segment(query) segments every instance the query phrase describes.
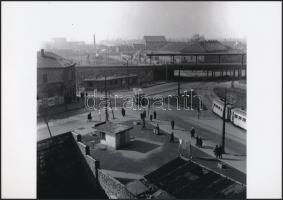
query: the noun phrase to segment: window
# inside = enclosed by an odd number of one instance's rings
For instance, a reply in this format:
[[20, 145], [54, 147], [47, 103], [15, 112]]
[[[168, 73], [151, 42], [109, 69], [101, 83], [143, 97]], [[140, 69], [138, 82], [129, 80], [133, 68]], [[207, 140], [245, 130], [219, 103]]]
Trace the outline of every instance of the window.
[[243, 121], [246, 122], [246, 118], [243, 118]]
[[102, 140], [106, 140], [105, 133], [104, 132], [100, 132], [100, 139]]
[[242, 118], [241, 116], [238, 117], [240, 121]]
[[43, 74], [43, 81], [44, 83], [48, 82], [47, 74]]
[[236, 117], [234, 118], [238, 118], [238, 115], [235, 114], [234, 116]]

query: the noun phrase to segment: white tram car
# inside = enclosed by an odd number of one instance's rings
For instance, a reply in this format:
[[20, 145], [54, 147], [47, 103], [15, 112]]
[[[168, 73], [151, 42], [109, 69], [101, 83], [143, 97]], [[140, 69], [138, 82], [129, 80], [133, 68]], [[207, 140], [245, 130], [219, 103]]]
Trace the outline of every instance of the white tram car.
[[[246, 113], [245, 111], [239, 108], [232, 108], [234, 107], [230, 104], [227, 104], [226, 108], [225, 117], [226, 121], [230, 121], [233, 125], [237, 126], [246, 130], [246, 119], [247, 121]], [[224, 102], [221, 100], [215, 99], [212, 104], [212, 111], [217, 115], [222, 118], [223, 114], [224, 106]]]
[[243, 110], [239, 108], [235, 108], [231, 110], [231, 113], [230, 120], [234, 125], [244, 129], [246, 130], [246, 126], [247, 122], [245, 121], [247, 121], [246, 112]]
[[[224, 103], [222, 100], [215, 99], [212, 104], [212, 111], [217, 115], [222, 118], [223, 117]], [[225, 113], [225, 117], [226, 121], [229, 121], [230, 119], [231, 112], [232, 106], [231, 104], [227, 104]]]

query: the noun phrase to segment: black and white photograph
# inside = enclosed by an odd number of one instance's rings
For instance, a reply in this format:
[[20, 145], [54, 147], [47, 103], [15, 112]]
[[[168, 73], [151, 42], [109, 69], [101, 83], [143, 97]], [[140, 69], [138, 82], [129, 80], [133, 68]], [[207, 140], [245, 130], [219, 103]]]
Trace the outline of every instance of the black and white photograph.
[[[1, 38], [4, 43], [4, 61], [1, 65], [2, 117], [1, 137], [8, 140], [2, 142], [2, 158], [7, 160], [1, 170], [4, 175], [1, 186], [3, 198], [70, 199], [232, 199], [263, 198], [282, 198], [281, 160], [282, 144], [281, 114], [282, 50], [281, 2], [242, 2], [150, 1], [134, 2], [128, 1], [106, 2], [1, 2], [4, 31]], [[274, 17], [274, 31], [266, 38], [258, 39], [256, 29]], [[254, 55], [254, 50], [263, 55], [270, 53], [270, 49], [264, 46], [269, 42], [273, 48], [272, 58]], [[19, 188], [32, 192], [19, 192]], [[254, 29], [254, 39], [249, 29]], [[10, 66], [6, 60], [13, 61]], [[270, 23], [264, 29], [269, 30]], [[16, 181], [21, 175], [22, 181]]]

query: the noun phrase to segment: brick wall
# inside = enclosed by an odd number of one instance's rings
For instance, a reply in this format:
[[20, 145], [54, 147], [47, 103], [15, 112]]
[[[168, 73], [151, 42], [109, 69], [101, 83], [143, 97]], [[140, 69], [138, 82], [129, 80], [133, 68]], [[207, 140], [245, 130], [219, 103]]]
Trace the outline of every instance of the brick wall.
[[114, 178], [108, 175], [101, 170], [98, 170], [98, 179], [101, 187], [102, 187], [109, 198], [129, 199], [135, 198], [135, 196], [127, 190], [126, 186], [124, 185]]

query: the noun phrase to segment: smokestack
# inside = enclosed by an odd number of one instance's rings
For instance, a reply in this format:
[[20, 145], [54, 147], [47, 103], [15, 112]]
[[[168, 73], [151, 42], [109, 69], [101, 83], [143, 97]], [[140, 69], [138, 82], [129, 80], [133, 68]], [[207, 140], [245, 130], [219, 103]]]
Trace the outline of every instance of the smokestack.
[[41, 56], [44, 57], [44, 49], [41, 49]]

